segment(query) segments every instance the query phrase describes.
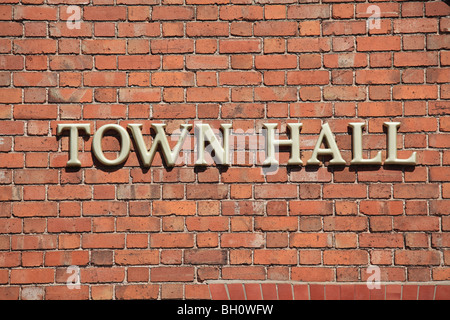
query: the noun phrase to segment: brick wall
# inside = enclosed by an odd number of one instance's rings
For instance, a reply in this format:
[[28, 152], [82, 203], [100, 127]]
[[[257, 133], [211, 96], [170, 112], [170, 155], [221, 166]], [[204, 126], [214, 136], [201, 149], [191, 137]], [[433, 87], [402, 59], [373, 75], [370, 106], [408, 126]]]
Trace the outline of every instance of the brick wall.
[[[442, 1], [243, 0], [0, 0], [0, 299], [9, 299], [252, 298], [372, 298], [449, 299], [450, 263], [450, 35], [450, 6]], [[216, 129], [225, 122], [250, 136], [261, 131], [264, 123], [277, 123], [282, 138], [287, 138], [287, 122], [301, 122], [300, 143], [302, 162], [310, 158], [323, 123], [328, 123], [347, 165], [333, 166], [325, 156], [319, 166], [287, 165], [290, 150], [279, 150], [280, 165], [272, 172], [263, 172], [261, 150], [252, 148], [233, 151], [233, 155], [243, 155], [246, 162], [200, 167], [186, 159], [170, 169], [158, 152], [149, 169], [142, 165], [134, 143], [126, 163], [111, 167], [100, 164], [91, 152], [92, 134], [105, 124], [140, 123], [149, 147], [152, 123], [165, 123], [168, 136], [185, 123], [202, 122]], [[386, 133], [383, 122], [400, 122], [397, 144], [400, 159], [417, 153], [417, 165], [352, 165], [352, 138], [348, 123], [363, 121], [366, 126], [363, 140], [364, 158], [374, 157], [379, 151], [386, 159]], [[78, 141], [80, 168], [68, 167], [69, 134], [56, 135], [58, 123], [90, 123], [91, 135], [81, 134]], [[116, 135], [109, 134], [101, 141], [106, 157], [115, 158], [121, 147]], [[367, 292], [366, 282], [375, 266], [380, 272], [382, 287]], [[75, 279], [80, 274], [79, 288]]]

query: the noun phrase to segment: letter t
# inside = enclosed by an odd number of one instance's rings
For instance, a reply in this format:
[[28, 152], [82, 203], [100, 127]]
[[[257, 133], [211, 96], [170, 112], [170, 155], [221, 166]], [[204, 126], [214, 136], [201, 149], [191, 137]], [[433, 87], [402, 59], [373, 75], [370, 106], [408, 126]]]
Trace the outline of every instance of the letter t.
[[69, 160], [67, 163], [67, 167], [80, 167], [81, 163], [78, 158], [78, 136], [79, 131], [83, 131], [89, 135], [91, 134], [90, 129], [90, 124], [57, 124], [57, 135], [61, 135], [64, 130], [70, 129], [69, 142]]

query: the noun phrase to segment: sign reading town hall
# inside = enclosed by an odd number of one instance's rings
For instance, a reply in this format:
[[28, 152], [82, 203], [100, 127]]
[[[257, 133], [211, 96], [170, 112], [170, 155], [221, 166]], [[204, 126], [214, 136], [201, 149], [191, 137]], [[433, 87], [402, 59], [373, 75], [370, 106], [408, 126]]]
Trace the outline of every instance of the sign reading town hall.
[[[171, 149], [164, 129], [165, 125], [156, 123], [151, 125], [156, 133], [150, 149], [146, 145], [142, 131], [142, 124], [127, 124], [135, 143], [138, 155], [144, 167], [150, 167], [159, 147], [167, 166], [171, 167], [175, 165], [183, 144], [193, 125], [189, 124], [180, 125], [181, 132], [175, 147]], [[109, 124], [100, 127], [93, 136], [92, 149], [95, 158], [105, 166], [116, 166], [126, 162], [131, 150], [131, 137], [126, 129], [116, 124]], [[220, 140], [209, 125], [200, 123], [195, 125], [195, 130], [197, 157], [194, 165], [203, 166], [208, 165], [205, 156], [206, 143], [208, 140], [210, 149], [214, 151], [214, 161], [221, 165], [230, 165], [230, 138], [231, 124], [221, 124], [222, 138]], [[287, 165], [303, 165], [300, 155], [300, 131], [303, 123], [287, 123], [290, 133], [290, 139], [282, 140], [276, 138], [276, 123], [266, 123], [262, 125], [265, 131], [265, 158], [263, 165], [267, 166], [278, 165], [276, 154], [277, 148], [281, 146], [290, 147], [290, 156]], [[322, 127], [311, 156], [307, 161], [305, 165], [320, 165], [319, 156], [330, 156], [329, 165], [347, 165], [342, 156], [329, 125], [325, 123]], [[78, 138], [80, 133], [90, 135], [91, 131], [90, 124], [78, 124], [58, 124], [57, 129], [57, 135], [61, 135], [65, 131], [69, 131], [69, 159], [66, 166], [73, 167], [78, 167], [82, 165], [78, 157]], [[362, 140], [364, 123], [360, 122], [348, 123], [352, 130], [352, 149], [353, 157], [349, 165], [382, 165], [381, 150], [372, 158], [363, 158]], [[400, 122], [385, 122], [384, 125], [387, 129], [387, 157], [383, 164], [398, 165], [416, 165], [416, 151], [408, 158], [400, 160], [397, 156], [397, 132]], [[114, 159], [106, 158], [102, 148], [102, 139], [107, 131], [115, 132], [118, 136], [121, 143], [121, 148], [118, 156]]]

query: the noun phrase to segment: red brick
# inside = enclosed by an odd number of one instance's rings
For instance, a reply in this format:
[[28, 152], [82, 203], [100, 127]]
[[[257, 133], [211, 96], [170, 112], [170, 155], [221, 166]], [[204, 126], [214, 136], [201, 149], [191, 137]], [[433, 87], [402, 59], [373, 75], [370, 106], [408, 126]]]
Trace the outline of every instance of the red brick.
[[165, 201], [153, 201], [153, 214], [158, 216], [167, 215], [174, 215], [172, 214], [181, 215], [195, 215], [196, 209], [195, 202], [191, 201], [173, 201], [169, 202]]
[[255, 65], [256, 69], [293, 69], [297, 67], [297, 57], [294, 55], [269, 55], [271, 56], [265, 55], [267, 56], [255, 56]]
[[290, 201], [290, 214], [293, 215], [333, 215], [333, 205], [331, 201], [317, 201], [313, 200], [311, 201]]
[[449, 202], [448, 200], [432, 200], [434, 201], [430, 201], [430, 212], [431, 214], [442, 215], [448, 215], [449, 214], [450, 207], [448, 206]]
[[125, 40], [113, 39], [109, 39], [107, 40], [103, 39], [89, 40], [82, 40], [82, 52], [86, 54], [124, 54], [126, 49], [126, 44]]
[[398, 67], [411, 66], [436, 66], [438, 63], [438, 55], [434, 52], [395, 52], [394, 55], [394, 66]]
[[264, 245], [264, 240], [262, 234], [240, 233], [228, 233], [222, 234], [221, 241], [221, 247], [229, 247], [236, 248], [243, 247], [256, 248], [260, 248]]
[[80, 277], [84, 283], [96, 283], [117, 282], [123, 282], [125, 275], [125, 268], [102, 268], [96, 267], [98, 268], [91, 268], [81, 269]]
[[432, 33], [437, 32], [438, 28], [438, 24], [436, 19], [422, 18], [413, 18], [409, 19], [394, 20], [394, 33]]
[[402, 265], [416, 265], [414, 266], [423, 265], [439, 265], [440, 261], [439, 253], [436, 251], [430, 251], [420, 250], [416, 251], [400, 250], [401, 251], [396, 251], [395, 256], [395, 264]]
[[157, 299], [159, 292], [159, 285], [151, 284], [137, 284], [135, 285], [120, 285], [116, 287], [115, 295], [117, 299], [122, 300], [150, 299]]
[[154, 250], [123, 250], [119, 251], [116, 251], [114, 258], [115, 262], [119, 265], [155, 265], [159, 263], [159, 256], [158, 251]]
[[433, 3], [425, 3], [425, 15], [428, 16], [448, 16], [450, 13], [450, 11], [447, 4], [446, 6], [445, 3], [435, 2], [431, 2]]
[[206, 264], [215, 265], [223, 265], [227, 264], [228, 259], [227, 258], [227, 253], [225, 250], [209, 249], [193, 249], [189, 250], [186, 250], [184, 254], [184, 259], [185, 263], [195, 265], [202, 265]]
[[401, 215], [403, 212], [403, 201], [378, 201], [374, 200], [372, 201], [361, 201], [360, 206], [360, 212], [367, 215]]
[[255, 217], [255, 230], [260, 231], [296, 231], [298, 227], [298, 221], [297, 217]]
[[347, 21], [343, 22], [337, 21], [330, 22], [326, 21], [322, 25], [324, 35], [339, 35], [364, 34], [366, 31], [366, 23], [363, 21]]
[[20, 203], [13, 203], [13, 215], [19, 217], [24, 217], [47, 216], [57, 216], [57, 204], [53, 202], [24, 202]]
[[160, 221], [158, 218], [150, 217], [118, 217], [117, 220], [117, 231], [138, 232], [146, 232], [159, 231], [160, 227]]
[[219, 85], [230, 85], [235, 86], [240, 85], [238, 86], [245, 85], [259, 85], [262, 81], [262, 75], [258, 72], [248, 71], [238, 72], [233, 71], [229, 72], [223, 72], [219, 73]]
[[331, 41], [327, 38], [294, 38], [292, 39], [288, 39], [287, 43], [288, 47], [288, 52], [325, 52], [330, 51], [331, 47]]
[[22, 39], [18, 40], [14, 40], [14, 52], [18, 54], [45, 54], [56, 53], [56, 40], [46, 39]]
[[335, 185], [325, 185], [323, 189], [324, 194], [324, 198], [365, 198], [367, 194], [366, 189], [364, 185], [358, 185], [344, 184], [339, 186]]
[[329, 83], [329, 73], [326, 71], [287, 71], [287, 85], [324, 85]]
[[222, 278], [226, 280], [240, 279], [241, 280], [260, 280], [265, 279], [265, 274], [264, 267], [260, 266], [239, 266], [235, 267], [222, 267]]
[[49, 200], [82, 200], [91, 199], [92, 195], [91, 194], [91, 188], [88, 186], [49, 186], [47, 193]]
[[20, 266], [20, 259], [21, 261], [20, 253], [16, 252], [2, 252], [0, 256], [2, 258], [1, 263], [1, 267], [4, 268], [8, 268]]
[[48, 92], [48, 101], [52, 103], [81, 103], [92, 102], [92, 89], [83, 89], [61, 88], [50, 88]]
[[378, 70], [360, 70], [356, 71], [356, 83], [359, 84], [395, 84], [400, 82], [400, 70], [384, 70], [380, 69]]
[[259, 6], [240, 6], [231, 5], [227, 6], [220, 6], [220, 20], [244, 20], [248, 21], [257, 20], [262, 20], [263, 16], [263, 7]]
[[295, 198], [297, 194], [297, 186], [293, 185], [284, 185], [279, 187], [275, 189], [273, 187], [266, 185], [256, 185], [255, 188], [255, 198], [265, 199], [270, 198]]
[[290, 244], [289, 242], [290, 247], [311, 248], [324, 248], [332, 246], [332, 239], [331, 234], [323, 233], [294, 233], [296, 234], [291, 234], [290, 239]]
[[54, 280], [54, 269], [12, 269], [11, 272], [11, 284], [29, 284], [48, 283], [52, 283]]
[[91, 20], [111, 21], [126, 20], [126, 7], [121, 6], [113, 7], [109, 7], [92, 6], [84, 8], [83, 13], [83, 19], [88, 21]]
[[401, 38], [398, 36], [375, 36], [371, 37], [356, 37], [357, 49], [359, 51], [400, 51], [401, 47]]
[[57, 20], [57, 8], [44, 6], [25, 6], [19, 7], [14, 12], [14, 19], [17, 20]]
[[22, 101], [22, 91], [21, 89], [17, 89], [1, 88], [0, 91], [0, 103], [6, 104], [7, 103], [21, 103]]
[[328, 282], [334, 280], [334, 271], [332, 268], [324, 267], [292, 267], [292, 272], [291, 276], [292, 280], [296, 281], [315, 282]]
[[188, 282], [194, 279], [194, 267], [156, 267], [151, 269], [150, 276], [151, 282], [173, 282], [171, 281], [180, 282]]
[[368, 225], [366, 217], [324, 217], [324, 230], [329, 231], [361, 231], [366, 230]]
[[23, 58], [19, 56], [7, 55], [4, 55], [0, 56], [0, 65], [3, 70], [19, 70], [23, 69], [24, 65]]
[[189, 6], [156, 6], [152, 11], [152, 20], [190, 20], [194, 18], [194, 8]]
[[292, 36], [297, 34], [297, 23], [290, 21], [262, 21], [260, 22], [256, 22], [254, 26], [254, 36]]
[[394, 217], [394, 229], [401, 231], [439, 231], [439, 218], [437, 217], [407, 216], [409, 217]]
[[89, 261], [89, 253], [81, 251], [61, 251], [59, 252], [55, 251], [53, 252], [48, 252], [45, 257], [45, 266], [69, 266], [73, 265], [82, 266], [87, 265]]
[[406, 184], [402, 185], [398, 184], [394, 184], [394, 198], [403, 198], [407, 199], [416, 198], [416, 199], [421, 198], [427, 199], [432, 198], [437, 198], [439, 193], [439, 186], [435, 184], [419, 185], [421, 184]]
[[182, 234], [174, 233], [165, 233], [163, 234], [152, 234], [150, 237], [150, 246], [154, 248], [188, 248], [193, 247], [193, 234], [186, 233]]
[[14, 106], [14, 119], [28, 119], [32, 120], [41, 119], [56, 119], [58, 110], [57, 109], [57, 105], [32, 105], [25, 104], [21, 105]]
[[160, 66], [160, 58], [156, 56], [151, 56], [131, 55], [126, 56], [118, 56], [118, 66], [119, 70], [149, 70], [158, 69]]
[[91, 219], [87, 218], [49, 218], [47, 224], [48, 232], [52, 233], [73, 232], [87, 232], [91, 231]]
[[84, 234], [82, 240], [82, 244], [83, 248], [124, 248], [125, 242], [125, 234], [109, 234], [105, 233], [103, 234]]
[[192, 53], [194, 50], [194, 43], [192, 39], [155, 39], [157, 40], [152, 40], [150, 45], [151, 47], [151, 51], [153, 54], [164, 53]]
[[260, 52], [262, 48], [260, 39], [244, 40], [234, 40], [228, 39], [230, 40], [219, 40], [219, 53], [253, 53]]
[[215, 185], [207, 184], [200, 185], [188, 185], [186, 191], [186, 199], [222, 199], [226, 198], [228, 191], [227, 186], [222, 184]]
[[223, 231], [227, 231], [228, 229], [229, 219], [224, 217], [188, 217], [185, 223], [188, 230], [191, 231], [216, 231], [214, 232]]
[[351, 87], [337, 86], [332, 87], [325, 87], [323, 92], [324, 100], [343, 101], [366, 100], [366, 90], [362, 87]]
[[159, 102], [161, 99], [161, 90], [158, 88], [123, 88], [119, 90], [119, 102], [133, 102], [137, 103], [142, 102]]
[[186, 35], [190, 37], [219, 37], [228, 36], [228, 23], [224, 22], [190, 22], [186, 24]]
[[399, 234], [391, 234], [393, 235], [385, 234], [360, 234], [359, 239], [359, 246], [362, 248], [368, 247], [371, 248], [403, 248], [404, 245], [403, 240], [403, 236]]
[[433, 50], [442, 49], [449, 49], [450, 47], [450, 41], [448, 35], [427, 35], [427, 49]]
[[202, 69], [200, 70], [209, 69], [228, 69], [228, 61], [227, 57], [223, 56], [196, 55], [190, 55], [186, 57], [186, 67], [189, 69]]
[[91, 56], [80, 56], [59, 55], [57, 56], [51, 56], [49, 59], [50, 70], [86, 70], [91, 69], [93, 65], [93, 61]]
[[326, 19], [330, 17], [330, 5], [326, 4], [303, 4], [301, 5], [292, 5], [288, 6], [288, 19]]
[[366, 264], [368, 261], [368, 253], [363, 250], [327, 250], [323, 252], [324, 265], [345, 265], [362, 264]]

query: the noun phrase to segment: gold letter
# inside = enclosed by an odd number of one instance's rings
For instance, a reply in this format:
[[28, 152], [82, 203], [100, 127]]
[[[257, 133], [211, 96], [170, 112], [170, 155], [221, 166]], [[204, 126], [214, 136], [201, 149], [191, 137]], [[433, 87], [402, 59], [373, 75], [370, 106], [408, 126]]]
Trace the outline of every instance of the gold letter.
[[[320, 161], [317, 158], [318, 155], [332, 155], [332, 158], [329, 163], [331, 165], [346, 165], [345, 161], [342, 157], [336, 143], [328, 123], [322, 124], [322, 129], [312, 154], [311, 158], [307, 161], [307, 165], [319, 165]], [[323, 141], [325, 137], [328, 147], [327, 149], [322, 149], [321, 146]]]
[[145, 167], [150, 167], [156, 152], [158, 145], [160, 145], [162, 150], [163, 155], [166, 163], [169, 168], [174, 166], [184, 141], [192, 125], [188, 124], [181, 124], [179, 127], [183, 129], [180, 137], [173, 151], [171, 150], [165, 133], [164, 128], [167, 124], [152, 124], [152, 126], [155, 130], [157, 134], [154, 139], [151, 147], [149, 152], [143, 138], [141, 130], [142, 126], [141, 124], [129, 124], [128, 126], [131, 130], [134, 139], [136, 143], [138, 152], [143, 163]]
[[366, 164], [381, 165], [382, 161], [381, 152], [380, 150], [375, 157], [371, 159], [363, 159], [362, 154], [362, 127], [364, 127], [364, 123], [360, 122], [355, 123], [349, 123], [349, 126], [352, 127], [353, 149], [353, 158], [350, 164]]
[[67, 163], [67, 167], [80, 167], [81, 163], [78, 158], [78, 132], [79, 130], [83, 131], [89, 135], [90, 135], [90, 124], [57, 124], [57, 135], [61, 135], [62, 132], [67, 129], [70, 129], [69, 142], [69, 160]]
[[231, 128], [231, 124], [222, 124], [221, 127], [223, 131], [223, 149], [216, 136], [211, 128], [208, 124], [196, 124], [195, 126], [197, 130], [196, 134], [197, 142], [198, 143], [197, 148], [198, 148], [196, 165], [208, 165], [204, 158], [205, 146], [205, 140], [209, 141], [212, 148], [215, 152], [215, 156], [217, 159], [216, 163], [223, 165], [230, 165], [229, 148], [229, 129]]
[[291, 146], [291, 156], [288, 162], [289, 165], [301, 165], [303, 164], [300, 158], [299, 136], [302, 125], [301, 123], [287, 123], [288, 128], [289, 126], [291, 139], [287, 140], [275, 140], [275, 129], [278, 125], [274, 123], [264, 123], [263, 126], [267, 129], [266, 146], [266, 158], [262, 165], [278, 165], [278, 161], [275, 157], [275, 144], [282, 146]]
[[385, 164], [389, 164], [410, 165], [416, 165], [416, 151], [407, 159], [397, 159], [397, 129], [400, 125], [400, 122], [385, 122], [384, 125], [388, 130], [387, 134], [388, 138], [388, 146], [387, 150], [388, 156], [386, 160], [385, 159]]

